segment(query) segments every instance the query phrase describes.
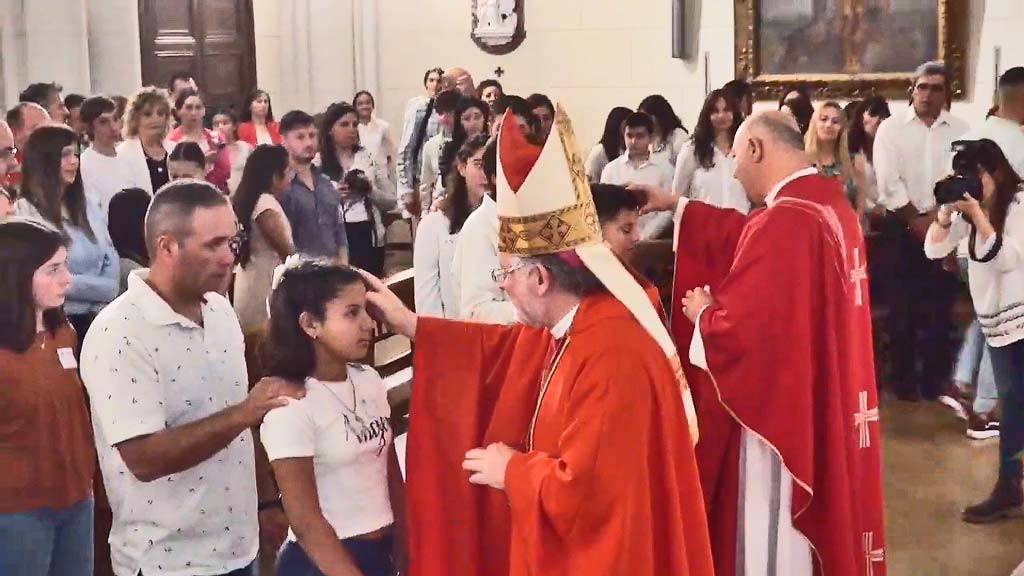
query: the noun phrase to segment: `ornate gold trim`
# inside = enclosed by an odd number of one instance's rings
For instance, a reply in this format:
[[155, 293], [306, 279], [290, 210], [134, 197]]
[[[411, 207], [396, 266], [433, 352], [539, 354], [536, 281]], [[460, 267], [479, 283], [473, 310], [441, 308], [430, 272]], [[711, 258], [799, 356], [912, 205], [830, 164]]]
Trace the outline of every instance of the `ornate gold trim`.
[[[759, 22], [757, 17], [761, 0], [734, 0], [736, 77], [750, 80], [759, 99], [777, 99], [787, 87], [799, 82], [808, 85], [814, 97], [819, 99], [840, 98], [862, 98], [876, 94], [892, 99], [908, 99], [912, 79], [909, 73], [833, 74], [762, 74], [760, 70]], [[952, 95], [954, 99], [963, 99], [966, 95], [966, 51], [969, 3], [963, 0], [934, 0], [937, 2], [939, 59], [945, 61], [952, 74]], [[847, 20], [861, 18], [864, 0], [842, 0], [842, 11]]]
[[592, 199], [588, 197], [583, 204], [577, 204], [550, 212], [522, 217], [511, 217], [499, 216], [498, 250], [502, 253], [520, 256], [533, 256], [556, 253], [580, 246], [602, 241], [601, 233]]

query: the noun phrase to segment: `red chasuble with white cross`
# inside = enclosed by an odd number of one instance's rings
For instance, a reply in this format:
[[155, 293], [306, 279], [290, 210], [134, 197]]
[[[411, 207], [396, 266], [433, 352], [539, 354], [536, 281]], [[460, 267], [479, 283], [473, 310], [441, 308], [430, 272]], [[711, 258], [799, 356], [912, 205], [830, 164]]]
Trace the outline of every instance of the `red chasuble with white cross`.
[[682, 313], [681, 296], [694, 287], [710, 285], [715, 303], [700, 315], [700, 330], [709, 371], [704, 372], [685, 361], [688, 379], [694, 392], [701, 432], [697, 455], [708, 512], [717, 575], [736, 575], [736, 553], [740, 439], [744, 430], [766, 441], [793, 477], [792, 525], [811, 542], [815, 573], [830, 576], [885, 576], [879, 428], [864, 244], [859, 222], [836, 182], [817, 175], [806, 175], [786, 184], [768, 208], [758, 210], [745, 219], [735, 213], [692, 202], [684, 209], [678, 237], [672, 327], [681, 351], [688, 349], [694, 329]]

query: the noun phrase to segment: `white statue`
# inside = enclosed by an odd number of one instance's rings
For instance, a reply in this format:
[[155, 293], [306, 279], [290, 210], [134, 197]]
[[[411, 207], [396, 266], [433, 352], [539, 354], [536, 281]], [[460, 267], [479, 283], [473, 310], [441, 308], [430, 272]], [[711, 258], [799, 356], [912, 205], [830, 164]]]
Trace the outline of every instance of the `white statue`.
[[490, 45], [502, 45], [511, 41], [516, 31], [518, 23], [518, 17], [516, 13], [516, 0], [477, 0], [476, 10], [477, 22], [473, 35], [482, 41]]

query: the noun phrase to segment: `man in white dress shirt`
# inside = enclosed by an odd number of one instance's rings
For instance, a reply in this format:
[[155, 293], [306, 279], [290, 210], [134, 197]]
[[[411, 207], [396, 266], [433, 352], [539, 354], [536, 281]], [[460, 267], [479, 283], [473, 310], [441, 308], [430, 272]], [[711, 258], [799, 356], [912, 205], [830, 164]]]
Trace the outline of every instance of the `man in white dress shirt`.
[[[935, 213], [934, 184], [947, 174], [952, 142], [960, 139], [968, 130], [967, 124], [946, 110], [951, 95], [948, 69], [940, 62], [928, 62], [919, 67], [914, 76], [911, 107], [885, 120], [879, 128], [874, 141], [873, 156], [878, 183], [879, 201], [890, 213], [881, 232], [884, 236], [881, 250], [889, 263], [887, 273], [876, 278], [885, 283], [878, 286], [880, 295], [889, 305], [888, 331], [891, 339], [892, 387], [898, 398], [914, 401], [920, 398], [935, 399], [945, 390], [952, 365], [951, 307], [959, 282], [956, 276], [944, 271], [940, 262], [930, 261], [924, 255], [923, 240]], [[923, 369], [917, 370], [918, 360]]]
[[[650, 144], [654, 130], [653, 119], [643, 112], [636, 112], [628, 116], [624, 124], [624, 140], [628, 151], [611, 162], [602, 170], [600, 183], [626, 186], [633, 184], [653, 186], [663, 190], [671, 189], [673, 174], [673, 167], [651, 155]], [[649, 212], [639, 218], [640, 240], [655, 239], [672, 229], [672, 211]]]

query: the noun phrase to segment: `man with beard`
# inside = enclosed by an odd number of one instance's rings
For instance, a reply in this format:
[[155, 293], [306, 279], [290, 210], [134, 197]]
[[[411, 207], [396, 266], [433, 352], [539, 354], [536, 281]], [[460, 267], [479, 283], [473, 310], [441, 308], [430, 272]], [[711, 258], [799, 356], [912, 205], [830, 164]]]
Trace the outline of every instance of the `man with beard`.
[[498, 138], [497, 202], [499, 268], [491, 273], [505, 290], [522, 323], [505, 326], [416, 317], [378, 280], [369, 275], [368, 305], [376, 316], [415, 341], [414, 377], [407, 461], [407, 516], [410, 562], [421, 576], [601, 574], [619, 576], [712, 575], [710, 550], [693, 449], [697, 431], [689, 395], [674, 344], [645, 291], [603, 241], [600, 226], [568, 117], [558, 108], [553, 133], [542, 148], [531, 144], [508, 116]]
[[279, 127], [284, 147], [288, 152], [290, 168], [294, 173], [293, 181], [279, 201], [291, 226], [296, 252], [315, 257], [338, 258], [344, 262], [347, 258], [347, 237], [339, 205], [339, 194], [329, 178], [312, 164], [317, 152], [317, 131], [313, 117], [302, 111], [295, 110], [286, 114], [281, 119]]

